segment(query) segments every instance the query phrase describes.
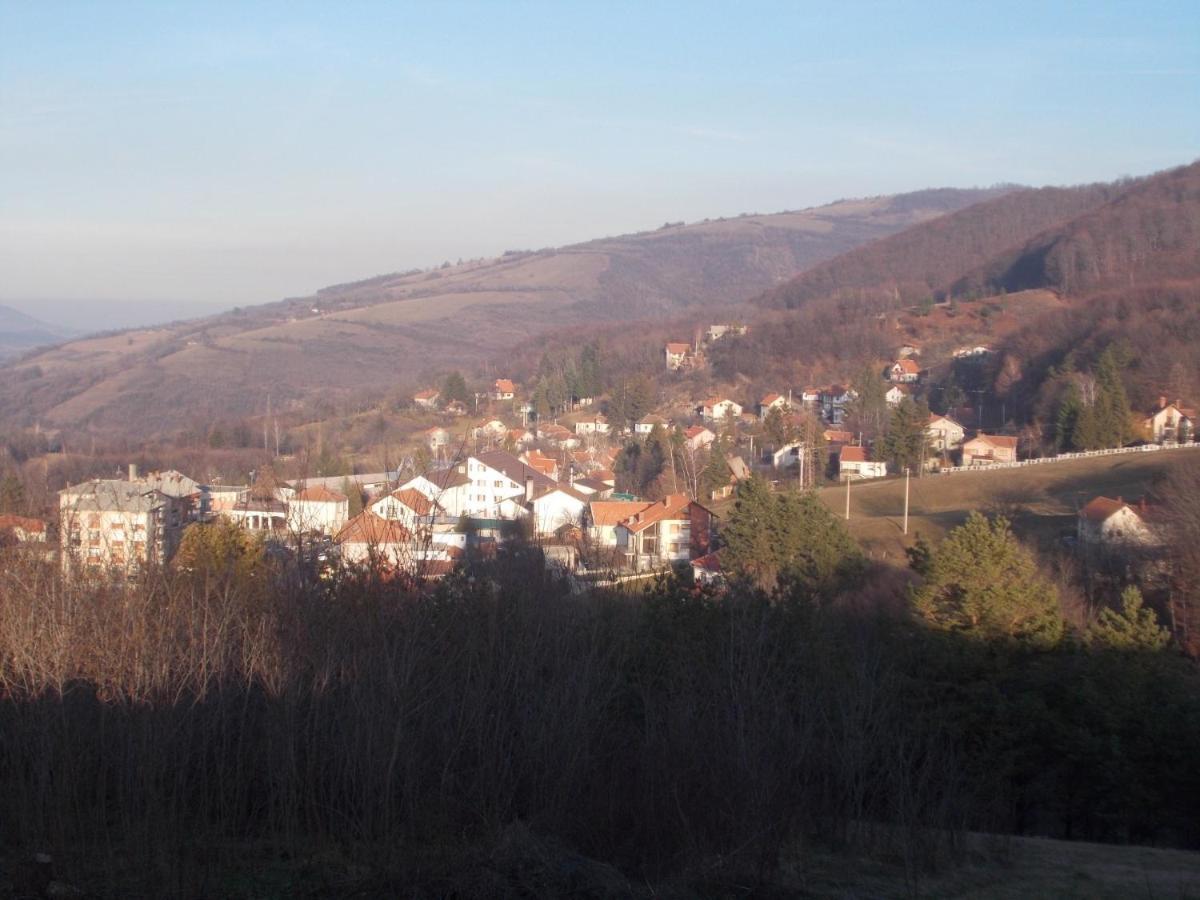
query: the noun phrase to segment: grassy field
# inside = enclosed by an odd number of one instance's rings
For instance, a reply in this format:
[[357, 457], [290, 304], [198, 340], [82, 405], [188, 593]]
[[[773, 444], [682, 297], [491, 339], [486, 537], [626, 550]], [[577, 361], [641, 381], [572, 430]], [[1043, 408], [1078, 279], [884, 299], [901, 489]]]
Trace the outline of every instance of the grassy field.
[[[1142, 497], [1156, 481], [1178, 466], [1200, 465], [1200, 450], [1177, 451], [1092, 458], [1018, 469], [957, 473], [911, 479], [908, 535], [902, 533], [904, 479], [898, 478], [851, 484], [849, 529], [873, 558], [904, 561], [904, 549], [915, 541], [917, 534], [934, 541], [962, 522], [971, 510], [1006, 514], [1018, 535], [1044, 548], [1075, 531], [1076, 511], [1097, 495], [1118, 496], [1132, 502]], [[845, 487], [824, 488], [820, 493], [824, 502], [840, 516], [845, 512]]]

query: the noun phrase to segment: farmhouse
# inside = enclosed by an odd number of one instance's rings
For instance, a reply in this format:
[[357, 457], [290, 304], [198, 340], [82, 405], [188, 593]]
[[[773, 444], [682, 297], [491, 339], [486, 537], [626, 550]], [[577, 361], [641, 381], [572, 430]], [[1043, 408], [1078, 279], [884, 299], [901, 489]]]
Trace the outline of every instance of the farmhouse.
[[425, 409], [432, 410], [437, 408], [440, 395], [439, 391], [435, 389], [429, 389], [418, 392], [412, 396], [414, 404], [420, 408]]
[[683, 342], [667, 342], [664, 347], [665, 366], [669, 370], [674, 371], [691, 366], [694, 359], [691, 345]]
[[1156, 442], [1167, 442], [1195, 440], [1196, 410], [1182, 406], [1179, 400], [1169, 404], [1165, 396], [1160, 396], [1157, 407], [1143, 420], [1143, 426], [1149, 438]]
[[348, 499], [344, 494], [319, 485], [312, 487], [305, 487], [287, 501], [287, 522], [289, 530], [295, 534], [314, 533], [322, 533], [332, 536], [338, 533], [348, 520]]
[[967, 466], [978, 466], [1013, 462], [1017, 462], [1017, 452], [1018, 438], [1010, 436], [990, 435], [980, 432], [974, 438], [962, 444], [962, 465]]
[[965, 430], [963, 426], [949, 416], [943, 415], [931, 414], [926, 429], [931, 449], [938, 453], [946, 453], [958, 448], [962, 443], [965, 436]]
[[700, 412], [703, 419], [712, 422], [723, 420], [730, 415], [735, 418], [741, 416], [743, 412], [743, 407], [734, 401], [721, 397], [713, 397], [704, 401], [700, 406]]
[[491, 399], [497, 401], [513, 400], [515, 396], [515, 385], [510, 379], [496, 379], [493, 384], [490, 394]]
[[1159, 544], [1158, 538], [1143, 517], [1144, 509], [1139, 511], [1119, 498], [1113, 499], [1099, 495], [1083, 507], [1079, 512], [1077, 520], [1077, 535], [1080, 542], [1091, 547], [1148, 547]]
[[886, 463], [882, 461], [876, 461], [870, 460], [865, 448], [856, 446], [843, 446], [838, 454], [839, 464], [839, 477], [845, 479], [865, 479], [883, 477], [886, 473]]
[[896, 360], [888, 370], [888, 379], [893, 382], [900, 383], [914, 383], [919, 380], [920, 372], [920, 366], [914, 359], [906, 357]]

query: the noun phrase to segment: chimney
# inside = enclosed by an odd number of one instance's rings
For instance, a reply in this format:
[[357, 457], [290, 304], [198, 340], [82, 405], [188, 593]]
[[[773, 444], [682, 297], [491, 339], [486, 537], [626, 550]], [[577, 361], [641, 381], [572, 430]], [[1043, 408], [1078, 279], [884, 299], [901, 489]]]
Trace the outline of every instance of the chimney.
[[1165, 395], [1160, 395], [1158, 399], [1159, 399], [1159, 408], [1162, 409], [1166, 407], [1167, 403], [1167, 399]]
[[138, 467], [136, 463], [130, 463], [128, 466], [128, 478], [131, 483], [138, 479]]
[[525, 502], [527, 503], [532, 502], [534, 493], [534, 476], [530, 473], [526, 475], [525, 482]]

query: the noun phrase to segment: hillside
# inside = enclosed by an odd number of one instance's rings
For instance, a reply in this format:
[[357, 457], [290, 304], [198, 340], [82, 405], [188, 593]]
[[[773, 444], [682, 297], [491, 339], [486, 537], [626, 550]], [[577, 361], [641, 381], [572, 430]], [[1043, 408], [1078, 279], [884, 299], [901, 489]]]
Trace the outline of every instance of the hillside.
[[1120, 183], [1061, 188], [1031, 189], [1009, 193], [861, 247], [811, 269], [757, 299], [761, 307], [795, 309], [818, 299], [834, 297], [861, 299], [880, 297], [911, 303], [942, 293], [968, 270], [991, 263], [996, 256], [1042, 233], [1099, 207], [1120, 195], [1127, 187]]
[[0, 304], [0, 360], [11, 358], [40, 346], [58, 343], [70, 337], [72, 333], [67, 329], [44, 322], [10, 307]]
[[806, 268], [855, 247], [1003, 192], [994, 190], [933, 190], [898, 196], [840, 202], [809, 210], [670, 226], [648, 233], [605, 239], [555, 250], [509, 253], [499, 259], [393, 275], [327, 288], [316, 294], [186, 322], [83, 339], [26, 358], [8, 368], [0, 385], [0, 424], [84, 427], [136, 438], [163, 434], [203, 422], [264, 412], [269, 394], [275, 409], [321, 405], [325, 409], [353, 406], [368, 392], [376, 397], [455, 367], [480, 369], [518, 342], [553, 328], [591, 322], [655, 318], [719, 303], [727, 316], [735, 304]]

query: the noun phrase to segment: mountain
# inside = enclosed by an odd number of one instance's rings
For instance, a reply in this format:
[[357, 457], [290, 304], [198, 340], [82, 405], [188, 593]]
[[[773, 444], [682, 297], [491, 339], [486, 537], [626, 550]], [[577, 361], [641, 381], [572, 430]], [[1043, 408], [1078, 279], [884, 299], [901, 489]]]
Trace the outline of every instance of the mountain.
[[61, 342], [74, 334], [69, 330], [41, 321], [8, 306], [0, 305], [0, 360], [11, 358], [38, 347]]
[[807, 210], [665, 226], [656, 231], [599, 240], [558, 249], [508, 253], [498, 259], [383, 276], [324, 289], [312, 295], [180, 323], [86, 338], [22, 360], [0, 377], [0, 423], [88, 427], [142, 439], [217, 420], [262, 414], [267, 404], [301, 413], [351, 407], [454, 368], [477, 369], [503, 358], [513, 345], [555, 328], [599, 321], [623, 322], [669, 317], [683, 310], [718, 307], [728, 316], [745, 300], [807, 268], [860, 245], [1012, 190], [998, 188], [983, 190], [938, 189], [891, 197], [843, 201]]
[[1128, 182], [1061, 188], [1052, 187], [1011, 192], [863, 246], [811, 268], [756, 300], [765, 308], [797, 308], [816, 300], [836, 297], [861, 300], [877, 297], [911, 304], [945, 292], [951, 284], [972, 269], [991, 263], [997, 256], [1110, 201], [1129, 188]]

